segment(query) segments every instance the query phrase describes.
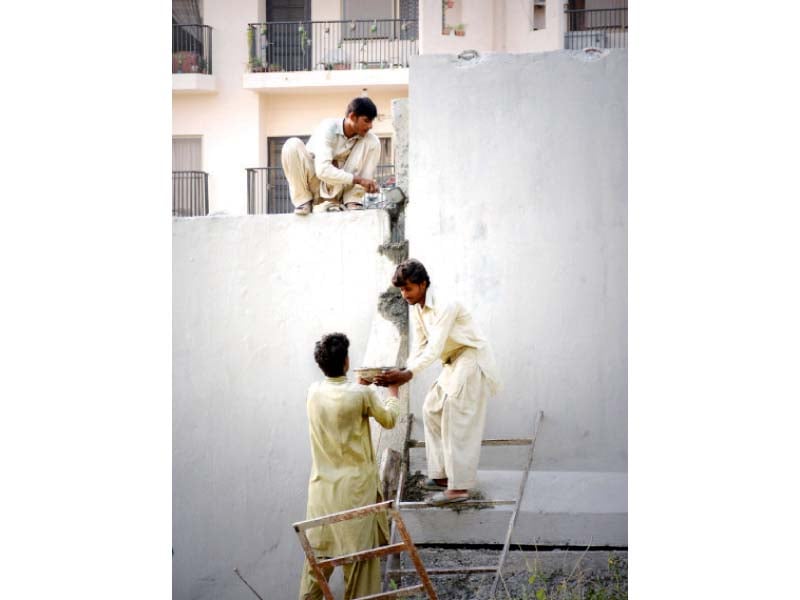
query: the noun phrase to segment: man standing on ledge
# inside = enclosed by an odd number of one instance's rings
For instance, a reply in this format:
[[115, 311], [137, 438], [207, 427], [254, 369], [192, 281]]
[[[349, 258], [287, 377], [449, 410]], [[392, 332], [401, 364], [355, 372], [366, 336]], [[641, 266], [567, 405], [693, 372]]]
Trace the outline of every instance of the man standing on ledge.
[[363, 208], [363, 197], [365, 193], [374, 193], [378, 191], [377, 183], [372, 179], [380, 156], [380, 141], [370, 131], [378, 109], [368, 97], [356, 97], [347, 106], [344, 119], [331, 118], [323, 120], [312, 135], [306, 145], [298, 138], [291, 138], [285, 142], [281, 154], [281, 162], [289, 187], [289, 193], [297, 215], [308, 215], [312, 210], [312, 205], [324, 204], [325, 210], [355, 210]]
[[477, 471], [486, 416], [487, 398], [497, 392], [499, 385], [494, 358], [488, 343], [478, 330], [469, 312], [457, 301], [447, 302], [433, 294], [429, 277], [424, 265], [414, 258], [399, 264], [392, 279], [393, 285], [399, 288], [404, 299], [409, 304], [414, 333], [413, 349], [406, 369], [388, 371], [374, 378], [377, 385], [404, 384], [411, 380], [416, 374], [439, 358], [443, 365], [441, 373], [425, 398], [423, 409], [425, 440], [429, 479], [424, 484], [424, 488], [440, 492], [425, 501], [438, 505], [466, 500], [477, 481]]

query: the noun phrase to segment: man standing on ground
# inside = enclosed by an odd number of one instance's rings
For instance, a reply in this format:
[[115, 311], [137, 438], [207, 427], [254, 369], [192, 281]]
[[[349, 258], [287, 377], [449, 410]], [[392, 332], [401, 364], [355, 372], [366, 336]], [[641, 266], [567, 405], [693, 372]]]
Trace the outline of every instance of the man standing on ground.
[[488, 343], [478, 330], [469, 312], [457, 301], [447, 301], [433, 294], [428, 274], [423, 264], [413, 258], [398, 265], [392, 279], [393, 285], [399, 288], [403, 297], [410, 306], [414, 335], [414, 347], [406, 369], [388, 371], [374, 379], [377, 385], [404, 384], [439, 358], [443, 365], [442, 371], [423, 402], [423, 415], [429, 479], [424, 483], [427, 489], [441, 491], [425, 501], [437, 505], [466, 500], [477, 481], [477, 470], [485, 421], [488, 396], [496, 394], [499, 385], [494, 358]]
[[378, 192], [378, 187], [373, 178], [380, 156], [381, 147], [378, 138], [369, 131], [377, 114], [377, 107], [368, 97], [357, 97], [348, 104], [344, 119], [332, 118], [323, 120], [314, 132], [306, 145], [298, 138], [291, 138], [285, 142], [281, 154], [282, 166], [288, 183], [291, 200], [295, 207], [294, 214], [307, 216], [312, 210], [312, 206], [324, 203], [324, 210], [363, 209], [363, 194]]
[[[324, 336], [315, 346], [314, 358], [327, 378], [310, 386], [307, 397], [307, 407], [312, 463], [308, 488], [307, 520], [371, 504], [381, 501], [380, 483], [370, 433], [370, 417], [387, 430], [395, 426], [399, 413], [397, 386], [391, 386], [385, 403], [381, 401], [376, 390], [360, 379], [358, 384], [348, 381], [346, 374], [349, 368], [349, 339], [340, 332]], [[308, 529], [308, 539], [318, 558], [331, 558], [387, 544], [389, 531], [386, 513], [382, 512], [357, 519]], [[344, 565], [345, 600], [379, 593], [381, 589], [380, 559], [376, 558]], [[320, 600], [324, 595], [306, 559], [302, 572], [299, 600]], [[322, 572], [328, 580], [334, 567], [325, 567]]]

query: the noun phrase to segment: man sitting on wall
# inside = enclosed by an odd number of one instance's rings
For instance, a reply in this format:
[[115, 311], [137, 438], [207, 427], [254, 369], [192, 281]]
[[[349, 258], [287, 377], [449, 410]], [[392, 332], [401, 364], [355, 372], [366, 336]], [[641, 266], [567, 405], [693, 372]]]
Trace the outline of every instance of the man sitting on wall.
[[487, 398], [496, 393], [499, 386], [494, 358], [488, 343], [478, 330], [469, 312], [458, 302], [434, 298], [428, 273], [420, 260], [408, 259], [396, 267], [392, 281], [411, 308], [411, 317], [414, 333], [414, 346], [406, 369], [388, 371], [374, 378], [377, 385], [404, 384], [439, 358], [444, 367], [424, 400], [423, 415], [428, 473], [424, 488], [438, 492], [425, 501], [431, 504], [438, 505], [466, 500], [475, 484], [487, 409]]
[[[326, 378], [309, 386], [307, 406], [312, 462], [308, 488], [307, 520], [381, 501], [380, 483], [370, 434], [370, 417], [389, 430], [395, 426], [399, 413], [397, 386], [390, 386], [386, 404], [382, 402], [376, 391], [360, 378], [358, 384], [347, 381], [346, 374], [349, 368], [349, 339], [343, 333], [331, 333], [316, 343], [314, 357]], [[356, 519], [308, 529], [309, 542], [319, 558], [331, 558], [383, 545], [388, 542], [388, 524], [385, 511]], [[381, 589], [380, 558], [376, 558], [344, 565], [345, 600], [379, 593]], [[320, 600], [324, 595], [306, 559], [301, 578], [299, 600]], [[322, 572], [328, 580], [334, 567], [325, 567]]]
[[281, 154], [282, 166], [288, 183], [291, 200], [295, 207], [294, 214], [307, 216], [312, 210], [312, 205], [324, 204], [325, 210], [363, 209], [363, 194], [378, 192], [377, 183], [372, 179], [379, 160], [381, 148], [378, 138], [370, 132], [373, 120], [377, 115], [377, 107], [368, 97], [357, 97], [348, 104], [345, 119], [331, 118], [323, 120], [312, 135], [306, 145], [298, 138], [291, 138], [284, 144]]

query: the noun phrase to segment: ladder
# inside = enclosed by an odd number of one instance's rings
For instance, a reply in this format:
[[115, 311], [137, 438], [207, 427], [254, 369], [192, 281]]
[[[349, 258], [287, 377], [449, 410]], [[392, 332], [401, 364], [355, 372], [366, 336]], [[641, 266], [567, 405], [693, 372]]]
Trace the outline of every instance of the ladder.
[[[401, 502], [408, 462], [408, 449], [413, 448], [425, 448], [425, 441], [410, 440], [411, 418], [409, 421], [402, 461], [396, 498], [397, 514], [402, 510], [429, 509], [472, 506], [489, 506], [514, 505], [506, 534], [502, 552], [497, 565], [457, 568], [436, 568], [427, 570], [427, 574], [432, 575], [486, 573], [496, 573], [490, 592], [490, 598], [495, 598], [498, 584], [502, 577], [502, 570], [509, 550], [511, 537], [516, 523], [529, 473], [532, 467], [535, 443], [544, 412], [540, 410], [535, 415], [532, 438], [498, 439], [484, 439], [481, 446], [529, 446], [527, 464], [522, 474], [517, 497], [513, 500], [469, 500], [439, 507], [435, 507], [422, 502]], [[400, 564], [394, 565], [396, 557], [399, 563], [399, 557], [390, 556], [387, 560], [384, 582], [384, 589], [388, 589], [391, 575], [414, 575], [414, 570], [402, 569]], [[400, 520], [397, 529], [393, 520], [389, 544], [393, 544], [398, 530], [401, 535], [408, 535], [404, 524]]]
[[[412, 571], [420, 577], [421, 584], [382, 592], [361, 597], [353, 600], [385, 600], [410, 595], [424, 591], [430, 600], [437, 600], [437, 596], [423, 564], [401, 518], [398, 510], [393, 505], [395, 501], [389, 500], [383, 502], [339, 512], [321, 517], [295, 523], [293, 525], [310, 566], [318, 581], [326, 600], [335, 600], [327, 581], [322, 571], [322, 567], [334, 567], [383, 556], [396, 555], [407, 551], [416, 569]], [[375, 514], [385, 510], [392, 518], [392, 536], [397, 530], [403, 542], [397, 543], [392, 540], [389, 545], [365, 550], [323, 560], [318, 560], [305, 533], [307, 529]]]

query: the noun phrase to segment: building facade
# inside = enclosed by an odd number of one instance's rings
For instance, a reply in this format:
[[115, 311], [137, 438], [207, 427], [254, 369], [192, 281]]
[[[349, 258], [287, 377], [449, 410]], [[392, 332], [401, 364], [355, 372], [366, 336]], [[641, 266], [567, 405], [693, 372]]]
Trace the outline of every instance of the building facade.
[[289, 136], [308, 137], [321, 119], [342, 114], [350, 98], [368, 94], [380, 111], [372, 130], [383, 142], [378, 180], [391, 182], [393, 158], [391, 99], [409, 96], [409, 68], [418, 54], [457, 54], [463, 51], [525, 53], [569, 48], [602, 47], [627, 47], [627, 0], [444, 0], [173, 0], [172, 88], [173, 92], [173, 216], [199, 216], [221, 212], [232, 214], [290, 212], [287, 188], [280, 167], [280, 146]]

